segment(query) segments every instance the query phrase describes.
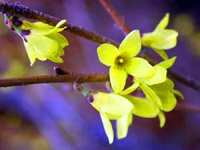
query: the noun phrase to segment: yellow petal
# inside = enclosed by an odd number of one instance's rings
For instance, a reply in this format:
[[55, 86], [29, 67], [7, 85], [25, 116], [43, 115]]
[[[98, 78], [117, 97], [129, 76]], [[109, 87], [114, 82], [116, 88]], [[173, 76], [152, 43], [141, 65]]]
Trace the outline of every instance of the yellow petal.
[[27, 42], [24, 42], [24, 43], [26, 50], [27, 53], [30, 61], [32, 63], [30, 65], [32, 66], [35, 62], [36, 58], [34, 50]]
[[27, 30], [31, 30], [32, 33], [40, 35], [40, 34], [42, 35], [48, 32], [54, 28], [54, 27], [50, 25], [45, 23], [39, 22], [32, 23], [25, 20], [23, 22], [22, 29]]
[[149, 77], [153, 75], [154, 73], [153, 67], [148, 63], [149, 62], [145, 60], [145, 59], [137, 57], [133, 57], [135, 58], [129, 59], [129, 61], [126, 65], [125, 68], [128, 73], [129, 74], [135, 77]]
[[177, 103], [177, 102], [176, 98], [172, 92], [165, 92], [167, 93], [159, 94], [159, 96], [162, 102], [162, 105], [161, 110], [162, 110], [166, 112], [168, 112], [174, 109]]
[[110, 80], [112, 88], [114, 91], [115, 92], [119, 92], [123, 90], [126, 82], [127, 76], [127, 74], [123, 68], [115, 67], [117, 66], [112, 66], [110, 69], [109, 73], [110, 75]]
[[63, 63], [64, 62], [62, 58], [58, 57], [49, 57], [48, 59], [56, 63]]
[[[172, 91], [170, 92], [172, 92], [174, 88], [174, 84], [173, 81], [167, 78], [165, 82], [151, 86], [151, 89], [157, 93], [160, 94], [164, 93]], [[163, 90], [160, 90], [161, 89]]]
[[97, 49], [98, 59], [99, 57], [100, 62], [107, 66], [111, 66], [115, 64], [115, 60], [118, 55], [119, 55], [119, 51], [118, 50], [114, 45], [110, 44], [101, 44]]
[[160, 107], [162, 107], [162, 103], [159, 97], [158, 96], [150, 87], [143, 83], [140, 83], [140, 87], [144, 93], [147, 98], [148, 99], [152, 102], [153, 102], [159, 106]]
[[114, 117], [118, 118], [122, 116], [123, 115], [130, 113], [132, 111], [133, 107], [132, 103], [130, 102], [125, 98], [119, 95], [112, 93], [106, 93], [98, 92], [98, 93], [93, 95], [94, 99], [95, 100], [91, 103], [93, 107], [95, 107], [98, 111], [102, 112], [102, 111], [108, 114], [115, 115]]
[[23, 21], [22, 29], [29, 30], [31, 30], [32, 33], [39, 35], [45, 35], [50, 34], [54, 32], [54, 33], [56, 32], [60, 32], [66, 28], [61, 28], [59, 27], [66, 23], [66, 20], [63, 20], [59, 22], [55, 27], [48, 24], [42, 22], [38, 22], [32, 23], [27, 21]]
[[55, 62], [58, 63], [62, 63], [62, 59], [60, 58], [59, 57], [59, 52], [57, 51], [61, 51], [63, 50], [59, 48], [59, 45], [57, 41], [56, 43], [56, 41], [44, 36], [43, 36], [32, 35], [28, 36], [28, 42], [32, 45], [36, 52], [50, 60]]
[[118, 92], [116, 92], [116, 94], [123, 95], [127, 95], [131, 93], [136, 90], [139, 86], [139, 82], [135, 82], [135, 83], [126, 89], [122, 91]]
[[66, 27], [61, 28], [59, 28], [67, 22], [66, 20], [60, 20], [62, 21], [58, 22], [56, 26], [51, 30], [50, 30], [43, 35], [46, 35], [59, 32], [63, 31]]
[[24, 41], [24, 43], [28, 56], [31, 63], [31, 67], [33, 65], [36, 59], [36, 58], [43, 61], [46, 60], [46, 57], [45, 57], [41, 55], [35, 51], [32, 45], [27, 42]]
[[147, 118], [153, 118], [157, 116], [160, 111], [158, 107], [153, 103], [147, 99], [143, 98], [135, 97], [130, 95], [126, 95], [128, 96], [125, 96], [129, 101], [133, 103], [134, 107], [133, 112], [134, 115], [136, 115], [140, 117]]
[[120, 53], [124, 54], [124, 56], [131, 57], [135, 56], [140, 52], [141, 48], [141, 38], [139, 30], [134, 30], [128, 34], [122, 42], [119, 47]]
[[126, 98], [125, 98], [119, 95], [115, 94], [107, 94], [107, 100], [105, 100], [105, 101], [101, 106], [101, 110], [107, 113], [116, 115], [120, 116], [130, 113], [130, 112], [133, 108], [132, 102], [131, 104]]
[[171, 30], [167, 29], [169, 30], [158, 30], [154, 31], [153, 35], [152, 36], [153, 40], [151, 44], [151, 47], [154, 48], [164, 50], [170, 49], [176, 46], [177, 42], [177, 38], [178, 34], [175, 30]]
[[167, 13], [167, 15], [166, 13], [164, 17], [156, 27], [156, 29], [165, 29], [167, 26], [169, 22], [169, 13]]
[[144, 34], [142, 38], [142, 44], [145, 46], [153, 48], [153, 49], [164, 50], [170, 49], [176, 46], [177, 42], [177, 38], [178, 34], [175, 30], [163, 29], [165, 30], [160, 29], [159, 30], [155, 30], [154, 32]]
[[163, 112], [160, 112], [158, 116], [160, 123], [160, 128], [161, 128], [165, 125], [166, 119], [166, 118]]
[[144, 78], [138, 79], [141, 81], [147, 84], [148, 85], [152, 85], [161, 83], [165, 82], [165, 81], [167, 77], [167, 70], [164, 68], [160, 66], [154, 66], [155, 73], [152, 77], [148, 78]]
[[167, 69], [173, 66], [174, 62], [175, 64], [176, 57], [172, 57], [172, 58], [161, 62], [156, 65], [156, 66], [160, 66], [166, 68]]
[[173, 90], [173, 93], [178, 96], [183, 100], [184, 100], [184, 96], [181, 92], [177, 90]]
[[53, 33], [46, 36], [54, 40], [59, 42], [59, 46], [60, 44], [62, 49], [63, 48], [69, 45], [69, 44], [66, 38], [62, 35], [58, 33]]
[[104, 129], [109, 141], [109, 144], [112, 144], [114, 139], [114, 135], [112, 126], [110, 120], [109, 120], [104, 112], [100, 112], [100, 114], [104, 128]]
[[118, 139], [121, 139], [126, 137], [128, 132], [129, 124], [129, 116], [133, 117], [132, 116], [131, 112], [130, 114], [125, 115], [118, 119], [117, 122], [117, 135]]

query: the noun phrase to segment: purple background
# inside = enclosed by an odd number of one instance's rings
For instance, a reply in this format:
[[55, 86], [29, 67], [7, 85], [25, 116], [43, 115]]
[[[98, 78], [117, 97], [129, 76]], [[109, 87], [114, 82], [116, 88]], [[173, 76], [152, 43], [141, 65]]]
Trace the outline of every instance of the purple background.
[[[81, 95], [72, 89], [72, 84], [53, 84], [33, 85], [21, 87], [9, 88], [0, 88], [0, 149], [13, 150], [66, 150], [70, 149], [121, 150], [127, 149], [142, 150], [200, 150], [200, 115], [192, 112], [175, 110], [167, 114], [167, 121], [165, 127], [160, 130], [158, 119], [145, 119], [134, 117], [134, 121], [130, 128], [127, 138], [120, 140], [115, 140], [113, 144], [109, 146], [99, 115]], [[200, 32], [199, 28], [200, 22], [200, 2], [196, 1], [178, 0], [111, 0], [112, 3], [120, 13], [124, 15], [132, 29], [140, 29], [141, 33], [152, 31], [157, 24], [166, 12], [170, 12], [171, 16], [170, 24], [170, 28], [175, 28], [180, 34], [177, 47], [167, 52], [171, 56], [177, 55], [177, 60], [173, 68], [174, 69], [189, 76], [199, 79], [200, 71], [199, 67], [200, 61]], [[65, 49], [64, 63], [59, 65], [48, 61], [43, 62], [37, 61], [33, 67], [29, 66], [29, 61], [21, 39], [14, 33], [9, 31], [1, 21], [0, 26], [0, 72], [1, 78], [7, 77], [16, 77], [47, 74], [54, 74], [53, 67], [58, 66], [70, 71], [77, 73], [104, 73], [108, 71], [108, 68], [101, 64], [98, 60], [96, 52], [97, 44], [65, 32], [64, 32], [71, 45]], [[81, 26], [89, 30], [96, 32], [119, 42], [125, 37], [101, 5], [98, 0], [33, 0], [18, 0], [23, 4], [35, 9], [39, 10], [63, 19], [67, 19], [69, 23]], [[185, 103], [200, 107], [200, 93], [180, 84], [176, 84], [178, 89], [185, 95]], [[89, 88], [105, 88], [101, 82], [96, 84], [87, 84]]]

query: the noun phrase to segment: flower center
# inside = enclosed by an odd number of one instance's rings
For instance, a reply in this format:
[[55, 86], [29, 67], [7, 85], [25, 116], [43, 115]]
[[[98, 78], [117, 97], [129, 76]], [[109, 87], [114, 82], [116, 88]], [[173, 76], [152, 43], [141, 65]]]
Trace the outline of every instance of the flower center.
[[124, 59], [120, 58], [119, 61], [119, 63], [123, 63], [124, 61]]
[[118, 66], [123, 66], [124, 65], [126, 60], [125, 59], [124, 57], [120, 56], [119, 55], [116, 59], [115, 64]]

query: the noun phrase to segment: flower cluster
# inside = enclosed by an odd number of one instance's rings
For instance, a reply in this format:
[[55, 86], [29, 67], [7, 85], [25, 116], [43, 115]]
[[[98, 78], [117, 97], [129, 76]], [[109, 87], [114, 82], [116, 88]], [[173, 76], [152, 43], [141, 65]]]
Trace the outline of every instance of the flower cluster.
[[[166, 119], [164, 113], [173, 110], [177, 103], [176, 95], [183, 99], [183, 95], [179, 91], [174, 89], [174, 82], [167, 77], [167, 69], [173, 66], [176, 59], [176, 56], [169, 59], [165, 51], [166, 50], [175, 47], [177, 39], [178, 33], [173, 30], [165, 29], [169, 21], [169, 14], [166, 14], [154, 31], [150, 33], [145, 33], [141, 38], [139, 30], [135, 30], [129, 33], [121, 43], [118, 48], [111, 44], [106, 43], [99, 46], [97, 52], [100, 62], [109, 67], [110, 67], [109, 72], [111, 86], [113, 90], [111, 93], [105, 93], [99, 92], [90, 95], [90, 103], [100, 114], [104, 128], [110, 144], [113, 142], [114, 134], [110, 120], [116, 120], [117, 137], [120, 139], [125, 138], [128, 132], [128, 128], [132, 122], [133, 115], [145, 118], [151, 118], [158, 117], [160, 121], [160, 127], [164, 126]], [[147, 60], [138, 56], [142, 46], [150, 47], [164, 59], [163, 61], [155, 65], [151, 65]], [[133, 80], [133, 84], [126, 88], [127, 76], [132, 76]], [[142, 92], [144, 96], [138, 96], [132, 92], [137, 90]]]
[[[166, 121], [165, 115], [164, 113], [173, 110], [177, 103], [176, 95], [183, 99], [182, 93], [175, 89], [173, 81], [167, 77], [167, 69], [173, 66], [176, 59], [176, 57], [169, 58], [165, 51], [176, 46], [178, 33], [174, 30], [166, 28], [169, 22], [169, 14], [166, 14], [164, 18], [162, 19], [153, 32], [145, 33], [141, 36], [139, 30], [134, 30], [127, 35], [118, 47], [108, 43], [101, 44], [97, 50], [98, 57], [101, 63], [109, 67], [109, 73], [112, 92], [108, 93], [99, 92], [93, 93], [87, 91], [81, 88], [78, 89], [83, 93], [83, 95], [88, 97], [88, 100], [93, 107], [100, 113], [105, 132], [108, 138], [110, 144], [113, 142], [114, 136], [111, 120], [116, 120], [117, 138], [120, 139], [127, 137], [129, 126], [131, 125], [134, 115], [145, 118], [153, 118], [158, 117], [160, 121], [160, 127], [163, 127]], [[59, 33], [66, 28], [62, 26], [67, 22], [64, 20], [60, 21], [55, 27], [41, 22], [32, 23], [27, 21], [22, 21], [18, 18], [14, 16], [5, 16], [5, 22], [6, 26], [18, 34], [22, 39], [32, 66], [35, 62], [37, 58], [42, 61], [48, 60], [47, 59], [57, 63], [62, 63], [63, 61], [61, 57], [64, 55], [64, 49], [68, 44], [67, 39]], [[142, 46], [152, 48], [156, 53], [160, 55], [163, 61], [155, 65], [150, 64], [147, 60], [139, 56]], [[128, 76], [132, 76], [132, 85], [128, 87], [126, 86]], [[141, 93], [140, 95], [132, 94], [135, 90]]]
[[31, 67], [34, 64], [36, 59], [38, 59], [42, 61], [44, 61], [48, 59], [54, 62], [58, 63], [62, 63], [63, 61], [61, 57], [62, 56], [64, 55], [64, 51], [63, 48], [67, 46], [68, 42], [64, 36], [59, 33], [60, 32], [65, 29], [65, 27], [61, 28], [62, 25], [66, 23], [66, 19], [61, 21], [54, 27], [50, 25], [40, 22], [33, 23], [26, 21], [22, 21], [17, 18], [18, 17], [12, 16], [5, 16], [5, 22], [6, 26], [15, 32], [21, 37], [23, 41], [29, 58], [31, 63]]

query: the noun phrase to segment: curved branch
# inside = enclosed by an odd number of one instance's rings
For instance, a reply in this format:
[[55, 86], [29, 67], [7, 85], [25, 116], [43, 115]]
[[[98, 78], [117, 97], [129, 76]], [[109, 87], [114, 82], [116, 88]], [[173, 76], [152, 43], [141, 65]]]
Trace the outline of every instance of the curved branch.
[[181, 103], [176, 106], [176, 110], [182, 110], [194, 113], [200, 113], [200, 108], [197, 106], [192, 105], [184, 103]]

